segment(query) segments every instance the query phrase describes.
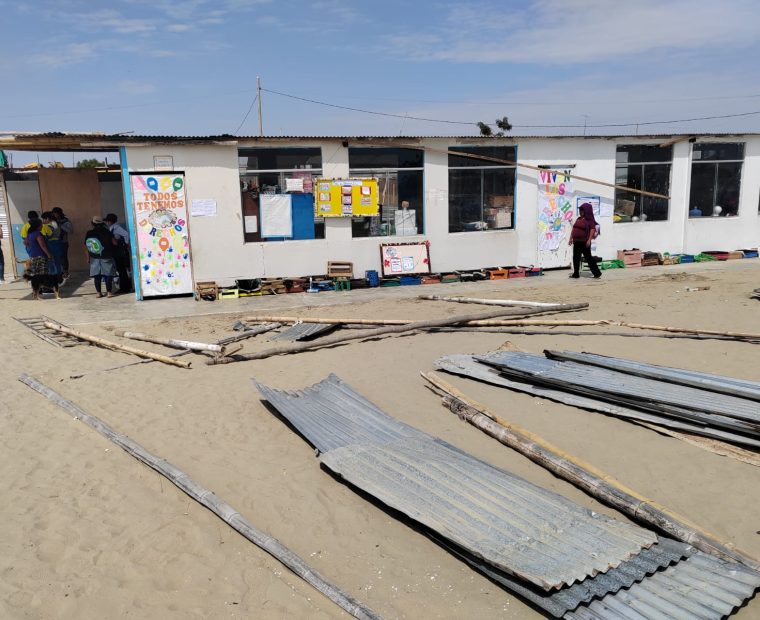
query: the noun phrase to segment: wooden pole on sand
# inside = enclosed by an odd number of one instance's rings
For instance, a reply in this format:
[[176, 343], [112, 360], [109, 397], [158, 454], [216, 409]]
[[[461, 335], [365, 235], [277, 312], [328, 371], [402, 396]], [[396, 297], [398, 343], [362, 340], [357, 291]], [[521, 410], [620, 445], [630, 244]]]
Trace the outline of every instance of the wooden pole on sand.
[[134, 332], [122, 330], [118, 330], [113, 333], [118, 336], [129, 339], [154, 343], [163, 345], [169, 347], [194, 351], [207, 351], [215, 353], [223, 353], [224, 349], [223, 345], [208, 343], [196, 342], [150, 335], [139, 332]]
[[66, 327], [46, 320], [44, 324], [47, 328], [64, 333], [108, 349], [119, 351], [171, 365], [183, 368], [190, 368], [190, 362], [176, 359], [163, 355], [116, 343]]
[[565, 452], [538, 436], [516, 425], [508, 423], [479, 403], [469, 398], [450, 384], [435, 374], [422, 372], [422, 376], [437, 389], [445, 394], [443, 402], [452, 412], [502, 443], [517, 451], [556, 475], [572, 483], [600, 501], [617, 509], [638, 521], [643, 522], [707, 553], [729, 560], [736, 561], [755, 570], [760, 570], [760, 561], [704, 530], [684, 517], [626, 487], [609, 475], [586, 462]]
[[301, 578], [353, 616], [365, 620], [381, 620], [379, 615], [341, 590], [308, 565], [297, 555], [279, 541], [258, 529], [241, 515], [230, 505], [220, 499], [211, 491], [203, 487], [185, 473], [167, 461], [151, 453], [139, 444], [111, 427], [100, 419], [86, 412], [37, 380], [24, 373], [19, 380], [86, 424], [103, 436], [170, 481], [186, 494], [218, 516], [248, 540], [274, 557]]
[[[378, 337], [389, 334], [395, 334], [427, 329], [433, 327], [442, 327], [477, 320], [513, 315], [522, 316], [546, 312], [546, 309], [513, 309], [501, 308], [483, 314], [465, 315], [416, 322], [400, 325], [394, 325], [346, 334], [342, 333], [310, 342], [301, 342], [277, 346], [263, 351], [209, 359], [206, 364], [223, 364], [240, 361], [263, 359], [277, 355], [295, 353], [354, 340]], [[561, 311], [568, 311], [584, 309], [589, 305], [581, 302], [580, 304], [563, 304], [556, 310]]]

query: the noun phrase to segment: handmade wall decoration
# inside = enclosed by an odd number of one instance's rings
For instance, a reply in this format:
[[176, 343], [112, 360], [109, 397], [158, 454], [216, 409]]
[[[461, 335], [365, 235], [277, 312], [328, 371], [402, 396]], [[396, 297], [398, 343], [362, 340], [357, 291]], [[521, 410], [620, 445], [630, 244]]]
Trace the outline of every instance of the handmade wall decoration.
[[192, 267], [191, 263], [184, 175], [180, 173], [160, 174], [138, 174], [130, 174], [137, 244], [139, 279], [143, 297], [193, 293]]
[[549, 168], [538, 171], [538, 266], [546, 268], [565, 266], [569, 264], [570, 256], [568, 243], [570, 231], [576, 217], [573, 196], [573, 185], [569, 170], [557, 168]]
[[342, 217], [365, 216], [377, 216], [379, 208], [378, 195], [378, 180], [373, 178], [363, 179], [318, 179], [315, 197], [315, 217]]

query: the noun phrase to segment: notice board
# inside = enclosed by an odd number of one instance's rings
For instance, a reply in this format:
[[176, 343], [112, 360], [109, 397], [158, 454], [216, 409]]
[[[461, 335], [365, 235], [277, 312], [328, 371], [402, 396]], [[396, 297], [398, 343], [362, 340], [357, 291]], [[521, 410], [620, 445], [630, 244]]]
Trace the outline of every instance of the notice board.
[[378, 191], [378, 181], [374, 178], [367, 178], [363, 179], [318, 179], [315, 192], [315, 217], [321, 217], [377, 216], [379, 212]]
[[141, 288], [144, 297], [193, 293], [193, 284], [188, 227], [188, 215], [184, 173], [130, 174]]
[[420, 242], [385, 244], [380, 244], [381, 262], [381, 269], [383, 277], [388, 277], [405, 275], [430, 274], [431, 270], [429, 250], [429, 242]]

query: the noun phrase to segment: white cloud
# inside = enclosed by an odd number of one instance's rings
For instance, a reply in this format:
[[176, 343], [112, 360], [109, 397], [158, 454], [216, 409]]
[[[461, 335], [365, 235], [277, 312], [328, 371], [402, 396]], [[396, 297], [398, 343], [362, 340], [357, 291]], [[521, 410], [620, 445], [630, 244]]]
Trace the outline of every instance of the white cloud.
[[754, 44], [760, 32], [757, 17], [757, 4], [752, 0], [672, 0], [665, 2], [658, 0], [638, 0], [634, 2], [611, 2], [607, 0], [532, 0], [524, 9], [508, 13], [497, 4], [472, 4], [450, 8], [444, 20], [420, 36], [414, 33], [390, 37], [391, 45], [408, 58], [473, 62], [568, 63], [602, 62], [655, 51], [712, 49], [723, 50]]
[[31, 63], [51, 67], [62, 67], [80, 63], [91, 58], [95, 55], [95, 51], [92, 45], [88, 43], [76, 43], [65, 45], [56, 49], [32, 55], [30, 59]]
[[156, 91], [157, 89], [155, 85], [147, 82], [136, 80], [127, 80], [119, 81], [118, 90], [126, 94], [135, 95], [139, 95], [148, 94]]
[[166, 31], [178, 33], [189, 31], [194, 27], [192, 25], [183, 23], [178, 23], [176, 24], [172, 24], [166, 27]]

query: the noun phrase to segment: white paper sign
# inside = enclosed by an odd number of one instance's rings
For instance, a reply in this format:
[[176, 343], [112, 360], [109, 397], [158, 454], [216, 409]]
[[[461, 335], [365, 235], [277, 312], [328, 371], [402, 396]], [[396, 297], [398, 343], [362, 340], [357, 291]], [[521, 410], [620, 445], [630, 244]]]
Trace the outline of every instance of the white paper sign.
[[258, 220], [257, 216], [244, 216], [244, 229], [245, 233], [258, 233]]
[[217, 204], [215, 199], [193, 199], [191, 203], [190, 215], [193, 217], [208, 216], [216, 216], [217, 212]]
[[286, 181], [286, 192], [304, 192], [304, 178], [287, 178]]
[[260, 199], [261, 231], [261, 237], [292, 237], [292, 216], [291, 197], [287, 195], [261, 194]]

